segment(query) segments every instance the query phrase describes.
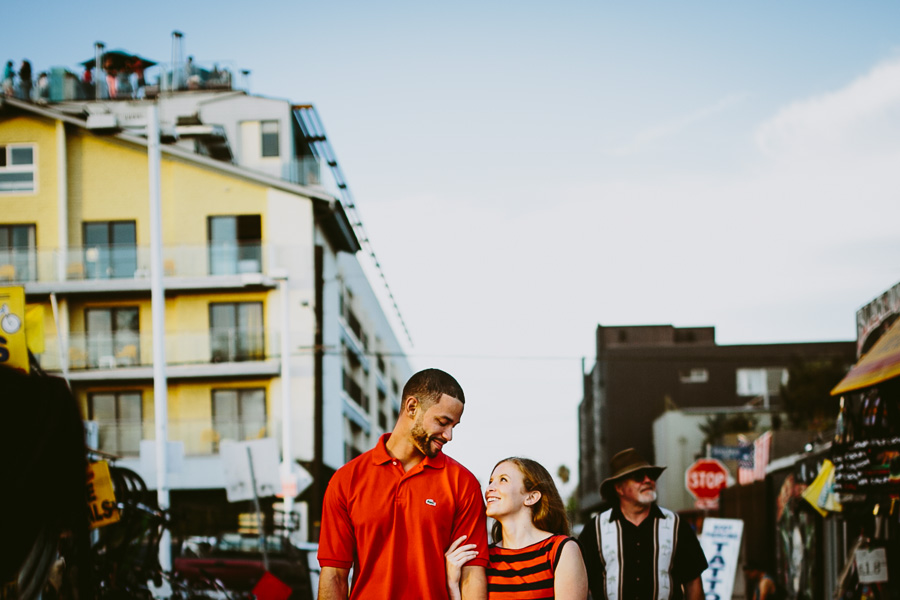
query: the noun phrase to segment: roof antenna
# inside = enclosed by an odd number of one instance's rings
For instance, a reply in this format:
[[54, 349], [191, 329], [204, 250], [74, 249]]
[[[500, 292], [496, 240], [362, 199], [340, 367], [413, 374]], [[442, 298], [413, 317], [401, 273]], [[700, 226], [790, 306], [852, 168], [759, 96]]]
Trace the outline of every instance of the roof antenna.
[[175, 29], [172, 33], [172, 49], [171, 82], [171, 91], [176, 91], [182, 89], [182, 77], [184, 66], [182, 58], [182, 43], [183, 33]]
[[241, 73], [243, 77], [243, 83], [245, 91], [249, 96], [250, 93], [250, 75], [251, 71], [248, 69], [241, 69]]
[[100, 74], [103, 67], [101, 66], [103, 53], [105, 46], [103, 42], [98, 41], [94, 43], [95, 49], [95, 73], [93, 78], [95, 91], [94, 98], [96, 100], [101, 100], [101, 81], [105, 80], [105, 77], [101, 78]]

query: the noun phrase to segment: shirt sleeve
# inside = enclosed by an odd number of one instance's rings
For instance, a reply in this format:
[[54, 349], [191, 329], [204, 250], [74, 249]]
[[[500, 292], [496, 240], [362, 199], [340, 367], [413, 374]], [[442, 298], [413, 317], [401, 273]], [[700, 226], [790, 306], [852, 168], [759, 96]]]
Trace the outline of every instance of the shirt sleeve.
[[350, 515], [345, 492], [341, 484], [343, 479], [339, 471], [332, 478], [327, 487], [323, 503], [321, 529], [317, 556], [320, 566], [350, 569], [353, 564], [353, 554], [355, 546], [355, 534], [353, 525]]
[[577, 540], [579, 544], [587, 573], [589, 587], [593, 600], [601, 600], [605, 599], [604, 579], [604, 573], [602, 564], [600, 560], [599, 549], [597, 545], [596, 530], [596, 518], [591, 518], [585, 525]]
[[488, 554], [487, 526], [484, 502], [481, 495], [481, 489], [473, 475], [467, 473], [462, 478], [456, 514], [454, 520], [450, 543], [463, 535], [467, 536], [465, 543], [475, 543], [478, 556], [470, 561], [467, 565], [487, 567], [489, 563]]
[[682, 518], [679, 523], [678, 540], [673, 569], [676, 575], [676, 580], [683, 584], [698, 578], [709, 565], [695, 532], [688, 522]]

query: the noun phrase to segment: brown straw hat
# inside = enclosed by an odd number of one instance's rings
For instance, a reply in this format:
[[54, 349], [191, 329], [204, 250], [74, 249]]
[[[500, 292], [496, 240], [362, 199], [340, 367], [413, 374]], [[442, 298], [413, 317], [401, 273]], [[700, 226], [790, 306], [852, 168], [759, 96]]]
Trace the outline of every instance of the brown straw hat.
[[600, 489], [601, 495], [608, 500], [615, 498], [613, 486], [617, 481], [632, 473], [639, 471], [647, 471], [651, 478], [656, 480], [666, 468], [652, 465], [639, 455], [637, 451], [633, 448], [629, 448], [621, 451], [612, 457], [610, 464], [612, 474], [600, 484]]

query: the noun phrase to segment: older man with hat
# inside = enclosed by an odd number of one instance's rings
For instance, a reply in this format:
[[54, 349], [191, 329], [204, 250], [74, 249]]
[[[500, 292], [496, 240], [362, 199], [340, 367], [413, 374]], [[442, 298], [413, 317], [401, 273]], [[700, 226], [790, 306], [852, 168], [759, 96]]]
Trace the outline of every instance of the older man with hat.
[[696, 536], [690, 525], [673, 512], [657, 506], [656, 481], [666, 467], [653, 466], [631, 448], [618, 453], [610, 460], [611, 475], [601, 483], [600, 492], [612, 506], [589, 521], [578, 538], [587, 570], [593, 600], [701, 600], [704, 596], [700, 574], [709, 566]]

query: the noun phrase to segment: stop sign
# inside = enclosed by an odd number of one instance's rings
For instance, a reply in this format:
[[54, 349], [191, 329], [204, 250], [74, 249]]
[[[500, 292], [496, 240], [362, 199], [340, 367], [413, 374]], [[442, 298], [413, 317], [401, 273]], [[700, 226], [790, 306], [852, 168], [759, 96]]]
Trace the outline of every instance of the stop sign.
[[728, 472], [725, 466], [719, 460], [704, 458], [696, 461], [685, 471], [685, 484], [688, 491], [699, 500], [713, 500], [718, 498], [720, 490], [727, 486]]

